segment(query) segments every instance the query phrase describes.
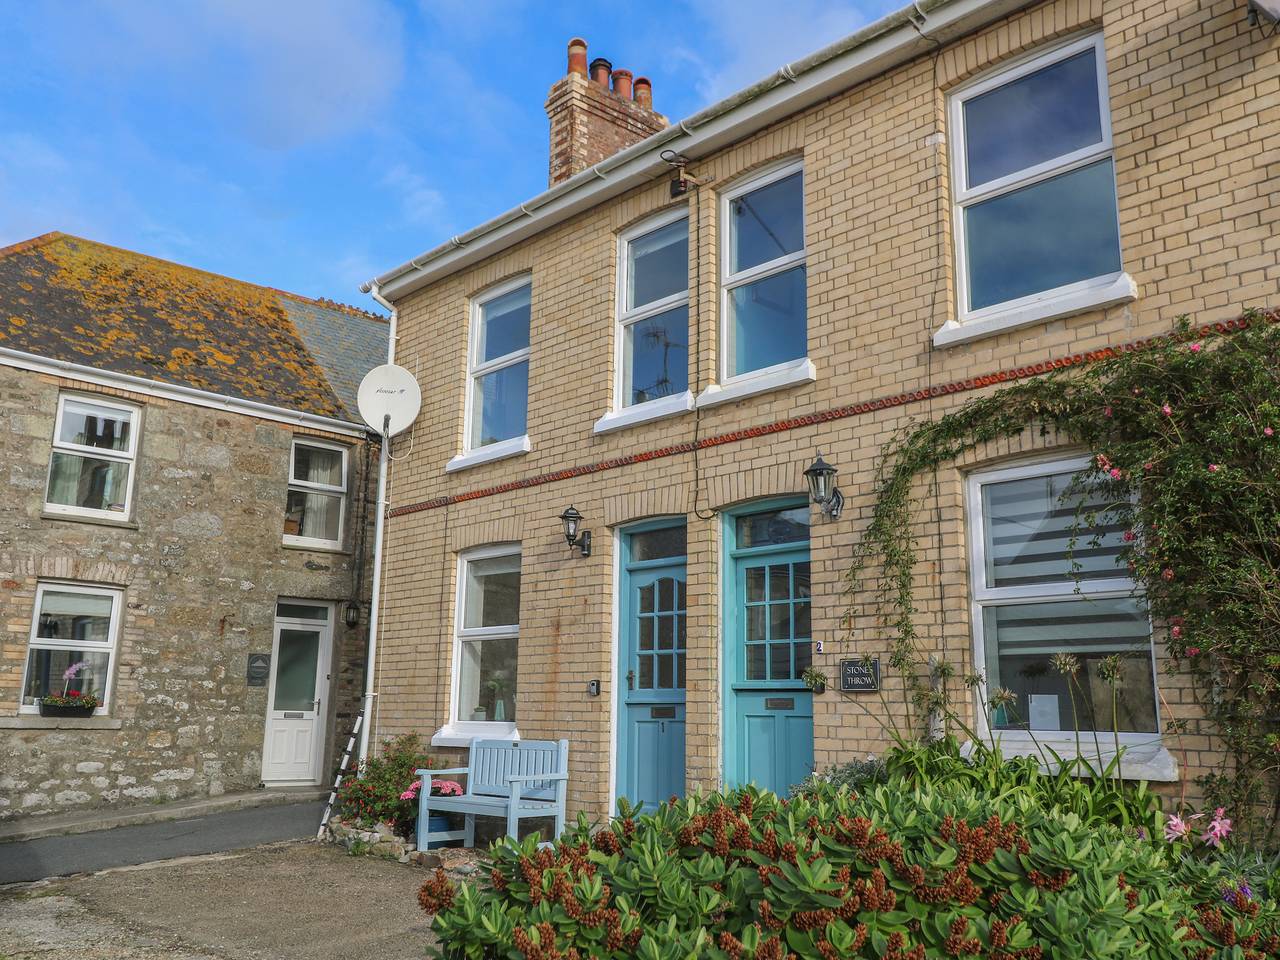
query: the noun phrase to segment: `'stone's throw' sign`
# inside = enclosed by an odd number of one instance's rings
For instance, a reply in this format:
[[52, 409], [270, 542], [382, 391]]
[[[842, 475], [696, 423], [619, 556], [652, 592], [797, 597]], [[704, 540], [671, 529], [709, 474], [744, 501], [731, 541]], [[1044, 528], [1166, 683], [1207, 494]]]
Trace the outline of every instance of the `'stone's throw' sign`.
[[246, 680], [248, 686], [266, 686], [270, 673], [270, 667], [271, 655], [266, 653], [250, 653], [248, 657]]
[[841, 659], [840, 664], [840, 691], [845, 692], [874, 692], [879, 690], [880, 676], [880, 662], [878, 658], [860, 659]]

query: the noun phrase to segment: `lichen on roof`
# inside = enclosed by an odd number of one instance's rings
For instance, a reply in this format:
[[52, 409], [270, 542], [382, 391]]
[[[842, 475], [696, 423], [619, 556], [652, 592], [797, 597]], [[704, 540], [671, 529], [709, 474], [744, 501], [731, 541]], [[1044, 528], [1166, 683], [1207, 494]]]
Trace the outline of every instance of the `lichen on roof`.
[[[386, 326], [379, 317], [353, 307], [306, 298], [64, 234], [54, 232], [0, 251], [0, 347], [323, 416], [357, 422], [351, 383], [385, 356]], [[315, 328], [318, 316], [327, 331], [349, 329], [348, 347], [336, 351], [327, 343], [317, 344], [318, 358], [301, 327]]]

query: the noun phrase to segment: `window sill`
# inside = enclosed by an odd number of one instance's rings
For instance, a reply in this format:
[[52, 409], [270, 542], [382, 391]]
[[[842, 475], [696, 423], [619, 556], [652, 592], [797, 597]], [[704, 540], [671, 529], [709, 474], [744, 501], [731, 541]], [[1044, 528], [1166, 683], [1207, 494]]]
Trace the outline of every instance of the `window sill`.
[[126, 519], [118, 519], [87, 514], [69, 513], [58, 511], [51, 511], [46, 508], [40, 514], [41, 519], [47, 520], [62, 521], [136, 530], [139, 529], [137, 521]]
[[0, 729], [66, 729], [117, 730], [122, 728], [123, 723], [121, 719], [108, 716], [99, 716], [79, 718], [69, 717], [42, 717], [35, 714], [4, 717], [0, 717]]
[[[1122, 738], [1120, 745], [1122, 755], [1119, 765], [1120, 778], [1126, 780], [1156, 782], [1178, 782], [1180, 778], [1177, 762], [1156, 733], [1148, 736], [1141, 735], [1127, 743]], [[1060, 736], [1037, 736], [1034, 740], [1026, 734], [1003, 732], [994, 737], [1005, 757], [1031, 756], [1042, 759], [1041, 768], [1047, 773], [1055, 773], [1057, 768], [1046, 748], [1050, 748], [1067, 760], [1077, 754], [1074, 734], [1068, 740]], [[1112, 733], [1098, 733], [1099, 741], [1095, 747], [1092, 734], [1081, 733], [1079, 756], [1095, 768], [1104, 768], [1114, 759], [1116, 752]], [[973, 751], [973, 742], [965, 742], [961, 752], [967, 758]]]
[[1035, 323], [1064, 318], [1090, 310], [1103, 308], [1136, 300], [1138, 292], [1136, 283], [1128, 273], [1122, 273], [1113, 279], [1100, 285], [1017, 305], [979, 318], [964, 321], [951, 319], [933, 335], [934, 347], [943, 347], [975, 340]]
[[694, 399], [691, 391], [687, 390], [679, 394], [661, 398], [605, 413], [593, 426], [593, 434], [601, 434], [660, 419], [685, 413], [694, 409]]
[[453, 724], [447, 724], [432, 735], [430, 744], [434, 747], [450, 747], [469, 748], [475, 739], [496, 739], [516, 741], [520, 740], [520, 735], [514, 723], [500, 723], [462, 722]]
[[457, 455], [447, 463], [445, 469], [446, 473], [460, 471], [486, 463], [530, 452], [532, 448], [528, 434], [487, 445], [478, 449]]
[[350, 552], [342, 544], [328, 544], [321, 542], [314, 542], [303, 539], [296, 539], [285, 536], [282, 541], [282, 547], [286, 549], [320, 553], [339, 554], [346, 554]]
[[816, 369], [811, 359], [803, 358], [739, 377], [722, 384], [711, 384], [698, 396], [696, 404], [699, 408], [715, 406], [763, 393], [816, 381]]

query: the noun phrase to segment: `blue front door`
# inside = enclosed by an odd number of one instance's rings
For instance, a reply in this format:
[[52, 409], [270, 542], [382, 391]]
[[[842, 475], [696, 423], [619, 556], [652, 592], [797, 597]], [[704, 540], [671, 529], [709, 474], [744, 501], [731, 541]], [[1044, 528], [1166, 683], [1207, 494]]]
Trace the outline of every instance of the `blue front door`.
[[685, 781], [686, 597], [685, 524], [646, 525], [623, 534], [622, 560], [619, 682], [620, 690], [617, 794], [651, 811], [673, 796], [683, 796]]
[[725, 581], [725, 636], [726, 718], [725, 779], [728, 786], [751, 783], [784, 795], [813, 770], [813, 727], [812, 694], [801, 679], [812, 658], [811, 608], [808, 505], [787, 503], [727, 517], [728, 562]]

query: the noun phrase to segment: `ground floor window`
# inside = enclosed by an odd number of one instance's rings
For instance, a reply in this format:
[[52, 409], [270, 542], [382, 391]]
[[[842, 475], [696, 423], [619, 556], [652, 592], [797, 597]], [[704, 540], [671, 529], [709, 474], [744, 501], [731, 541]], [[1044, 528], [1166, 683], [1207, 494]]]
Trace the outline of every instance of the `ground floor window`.
[[454, 722], [514, 724], [516, 717], [516, 699], [521, 576], [521, 557], [518, 546], [488, 547], [460, 557]]
[[100, 713], [106, 709], [109, 693], [112, 660], [116, 646], [122, 593], [117, 590], [76, 584], [42, 583], [37, 587], [23, 687], [22, 710], [30, 713], [38, 709], [40, 698], [53, 695], [96, 696], [101, 702]]
[[[1012, 695], [991, 713], [991, 724], [996, 730], [1157, 732], [1158, 726], [1149, 616], [1120, 558], [1127, 530], [1108, 515], [1099, 490], [1072, 491], [1071, 483], [1089, 461], [1076, 458], [973, 474], [969, 481], [975, 638], [978, 665], [985, 670], [988, 700], [997, 689]], [[1119, 676], [1109, 680], [1107, 661], [1115, 656]], [[1088, 529], [1077, 529], [1077, 516], [1093, 518]]]

